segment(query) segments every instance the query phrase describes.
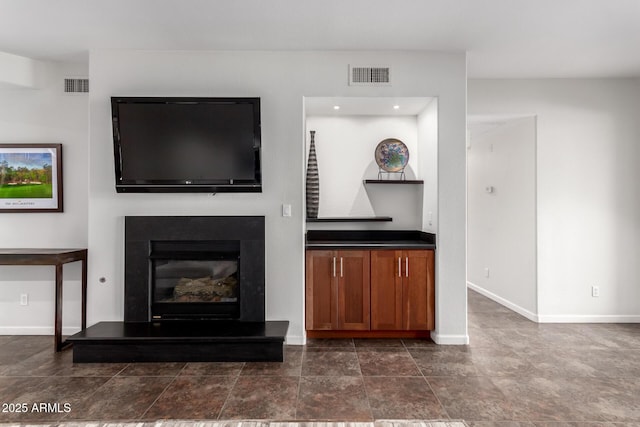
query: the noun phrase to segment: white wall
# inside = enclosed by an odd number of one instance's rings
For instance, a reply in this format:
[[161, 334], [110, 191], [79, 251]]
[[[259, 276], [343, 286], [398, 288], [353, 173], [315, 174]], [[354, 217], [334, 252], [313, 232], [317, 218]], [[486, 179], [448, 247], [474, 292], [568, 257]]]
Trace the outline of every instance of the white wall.
[[[467, 195], [468, 199], [467, 232], [467, 277], [472, 287], [484, 293], [488, 292], [507, 306], [532, 319], [537, 316], [536, 243], [536, 190], [535, 135], [536, 125], [534, 116], [507, 121], [477, 136], [472, 130], [467, 156], [468, 178]], [[489, 268], [488, 278], [484, 268]], [[491, 192], [486, 191], [491, 186]]]
[[42, 88], [46, 85], [48, 80], [57, 72], [57, 67], [50, 63], [8, 53], [0, 52], [0, 90], [7, 88]]
[[[42, 81], [44, 85], [41, 89], [0, 88], [0, 142], [37, 143], [63, 143], [63, 181], [64, 213], [0, 213], [0, 228], [1, 244], [3, 248], [47, 247], [56, 248], [77, 248], [87, 247], [88, 107], [88, 95], [63, 95], [63, 78], [87, 75], [86, 66], [81, 64], [47, 64], [48, 73]], [[0, 334], [53, 334], [54, 312], [54, 267], [24, 267], [0, 266]], [[64, 266], [64, 332], [78, 331], [80, 327], [80, 266], [76, 263]], [[29, 294], [29, 306], [19, 306], [20, 294]]]
[[[440, 96], [438, 162], [445, 167], [439, 169], [439, 232], [436, 291], [439, 307], [436, 314], [436, 341], [458, 343], [466, 341], [465, 232], [465, 118], [466, 74], [464, 54], [403, 52], [183, 52], [97, 50], [90, 53], [91, 92], [90, 97], [89, 240], [89, 324], [104, 320], [118, 320], [123, 318], [123, 215], [266, 215], [266, 280], [267, 318], [290, 320], [288, 342], [302, 342], [304, 334], [303, 314], [304, 298], [304, 237], [303, 193], [305, 156], [303, 142], [305, 137], [303, 99], [307, 96]], [[263, 194], [222, 194], [212, 197], [202, 194], [115, 194], [114, 186], [109, 98], [113, 95], [259, 96], [262, 100]], [[347, 86], [348, 63], [388, 64], [394, 68], [393, 85], [380, 87]], [[292, 204], [293, 216], [285, 219], [280, 215], [282, 203]], [[104, 284], [99, 283], [100, 276], [107, 278]]]
[[[416, 116], [342, 116], [338, 117], [320, 116], [309, 116], [306, 120], [307, 155], [310, 142], [309, 130], [316, 130], [315, 141], [320, 182], [320, 192], [319, 217], [354, 217], [389, 216], [393, 218], [393, 222], [365, 223], [366, 228], [403, 229], [420, 229], [422, 222], [422, 187], [418, 185], [407, 185], [391, 187], [387, 185], [363, 185], [363, 179], [378, 179], [378, 167], [373, 157], [377, 144], [387, 138], [395, 138], [401, 140], [409, 150], [409, 163], [405, 171], [407, 179], [418, 179], [418, 146]], [[354, 223], [308, 223], [307, 229], [329, 228], [334, 229], [341, 225], [352, 228]]]
[[419, 148], [419, 169], [421, 177], [424, 181], [422, 230], [431, 233], [436, 233], [438, 222], [438, 122], [438, 99], [433, 99], [417, 117]]
[[[540, 321], [638, 321], [640, 317], [640, 263], [636, 262], [640, 253], [640, 195], [637, 184], [640, 180], [638, 161], [640, 157], [640, 122], [637, 115], [640, 110], [640, 79], [556, 79], [552, 80], [470, 80], [468, 87], [469, 114], [529, 114], [537, 116], [538, 309]], [[592, 285], [600, 286], [600, 298], [591, 297]]]

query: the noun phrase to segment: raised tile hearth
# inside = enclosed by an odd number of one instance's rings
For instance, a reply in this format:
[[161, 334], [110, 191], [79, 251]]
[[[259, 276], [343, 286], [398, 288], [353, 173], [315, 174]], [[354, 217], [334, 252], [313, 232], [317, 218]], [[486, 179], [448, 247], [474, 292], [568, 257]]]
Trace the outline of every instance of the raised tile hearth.
[[284, 321], [250, 322], [228, 321], [167, 321], [165, 322], [101, 322], [75, 335], [71, 339], [74, 344], [73, 351], [73, 359], [74, 363], [97, 362], [218, 362], [283, 361], [284, 340], [289, 323]]

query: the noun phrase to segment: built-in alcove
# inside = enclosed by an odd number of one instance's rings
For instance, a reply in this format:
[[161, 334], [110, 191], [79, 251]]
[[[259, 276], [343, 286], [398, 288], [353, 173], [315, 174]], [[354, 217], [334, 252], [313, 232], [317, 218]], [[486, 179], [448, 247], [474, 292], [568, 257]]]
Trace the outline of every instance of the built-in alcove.
[[[321, 229], [328, 227], [395, 229], [423, 229], [427, 218], [426, 212], [434, 212], [437, 187], [435, 181], [437, 165], [437, 99], [430, 97], [305, 97], [305, 164], [308, 158], [311, 130], [315, 130], [315, 144], [320, 185], [320, 201], [318, 219], [308, 219], [307, 229]], [[382, 179], [374, 155], [376, 147], [381, 141], [388, 138], [400, 139], [407, 147], [409, 152], [409, 162], [404, 171], [406, 183], [419, 185], [375, 185], [370, 182]], [[400, 174], [387, 174], [383, 172], [382, 180], [396, 181], [400, 179]]]

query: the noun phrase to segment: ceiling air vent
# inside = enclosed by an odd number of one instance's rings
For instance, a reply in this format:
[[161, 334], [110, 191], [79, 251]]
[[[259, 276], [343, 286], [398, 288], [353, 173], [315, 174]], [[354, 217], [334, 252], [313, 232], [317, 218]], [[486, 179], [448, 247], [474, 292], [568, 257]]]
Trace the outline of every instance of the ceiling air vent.
[[367, 67], [353, 66], [349, 65], [349, 85], [391, 85], [390, 74], [390, 67]]
[[89, 79], [85, 78], [64, 78], [64, 93], [68, 94], [81, 93], [89, 93]]

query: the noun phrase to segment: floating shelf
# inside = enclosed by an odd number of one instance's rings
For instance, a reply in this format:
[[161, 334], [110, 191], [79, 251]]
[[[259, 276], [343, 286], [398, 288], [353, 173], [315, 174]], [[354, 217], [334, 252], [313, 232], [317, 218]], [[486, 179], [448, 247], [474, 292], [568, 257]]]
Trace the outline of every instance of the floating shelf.
[[335, 217], [313, 218], [307, 218], [306, 221], [308, 223], [315, 222], [387, 222], [392, 221], [392, 218], [387, 216], [377, 216], [375, 217]]
[[422, 180], [380, 180], [368, 179], [363, 181], [364, 184], [422, 184], [425, 182]]

